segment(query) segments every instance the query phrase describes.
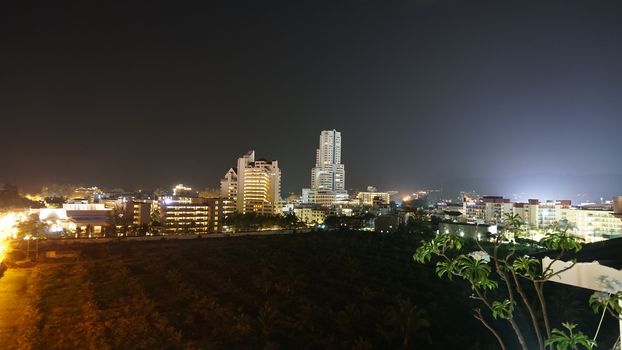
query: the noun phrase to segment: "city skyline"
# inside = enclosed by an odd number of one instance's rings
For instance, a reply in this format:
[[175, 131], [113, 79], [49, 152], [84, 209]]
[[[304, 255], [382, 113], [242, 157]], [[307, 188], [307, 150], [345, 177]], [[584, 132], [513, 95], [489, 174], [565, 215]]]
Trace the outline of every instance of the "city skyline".
[[368, 184], [405, 193], [421, 188], [442, 188], [447, 194], [476, 188], [481, 193], [595, 200], [617, 194], [622, 178], [622, 163], [617, 161], [622, 85], [622, 46], [619, 2], [541, 1], [512, 2], [420, 1], [327, 3], [289, 3], [196, 4], [183, 7], [137, 3], [130, 6], [44, 4], [37, 8], [10, 3], [0, 15], [4, 49], [0, 62], [3, 78], [0, 87], [0, 114], [9, 126], [0, 143], [1, 182], [8, 182], [32, 192], [49, 183], [77, 183], [126, 188], [154, 188], [182, 182], [197, 187], [213, 187], [230, 161], [253, 147], [279, 160], [283, 173], [283, 193], [296, 192], [306, 186], [318, 130], [338, 129], [348, 137], [342, 160], [348, 167], [348, 187], [364, 189]]
[[13, 349], [483, 349], [622, 349], [622, 161], [619, 155], [622, 125], [622, 0], [319, 0], [155, 1], [105, 1], [5, 2], [0, 13], [0, 345]]

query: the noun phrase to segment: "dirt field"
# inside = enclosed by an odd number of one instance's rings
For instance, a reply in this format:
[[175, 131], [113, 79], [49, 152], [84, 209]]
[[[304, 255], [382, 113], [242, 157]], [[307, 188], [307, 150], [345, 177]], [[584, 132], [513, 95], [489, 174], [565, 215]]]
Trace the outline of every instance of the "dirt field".
[[0, 344], [10, 345], [17, 346], [17, 340], [15, 336], [22, 325], [25, 319], [19, 316], [24, 315], [32, 296], [27, 294], [28, 287], [31, 283], [32, 272], [32, 268], [23, 268], [21, 269], [8, 269], [4, 274], [0, 280]]
[[[14, 290], [0, 296], [2, 305], [12, 305], [0, 314], [3, 335], [13, 347], [39, 349], [412, 349], [496, 349], [495, 341], [471, 316], [467, 289], [436, 279], [433, 267], [417, 264], [411, 258], [418, 242], [413, 238], [365, 233], [345, 233], [334, 232], [256, 237], [234, 237], [190, 240], [67, 245], [51, 241], [40, 244], [40, 257], [53, 250], [57, 256], [69, 253], [67, 257], [44, 259], [31, 269], [10, 269], [0, 282], [0, 294], [10, 285]], [[25, 317], [12, 317], [22, 310]], [[21, 299], [13, 299], [16, 294], [24, 295]]]

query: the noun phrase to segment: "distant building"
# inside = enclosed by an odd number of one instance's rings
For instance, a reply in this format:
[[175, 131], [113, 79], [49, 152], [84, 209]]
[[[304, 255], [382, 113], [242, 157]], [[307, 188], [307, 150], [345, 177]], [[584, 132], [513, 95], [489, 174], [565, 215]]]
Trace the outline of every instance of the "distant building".
[[192, 188], [184, 186], [183, 184], [179, 184], [173, 188], [173, 194], [174, 196], [185, 197], [191, 197], [195, 196], [196, 197], [195, 193], [192, 190]]
[[543, 202], [537, 199], [529, 199], [527, 203], [515, 203], [513, 206], [513, 214], [519, 215], [519, 216], [530, 228], [541, 228], [549, 226], [552, 224], [561, 220], [561, 210], [566, 209], [571, 207], [571, 200], [565, 200], [553, 201], [551, 200]]
[[[235, 203], [235, 211], [242, 213], [254, 212], [264, 214], [274, 214], [279, 212], [280, 198], [281, 174], [277, 160], [255, 159], [255, 151], [250, 151], [245, 155], [237, 160], [237, 168], [230, 168], [221, 181], [221, 197]], [[232, 208], [228, 207], [224, 209], [228, 214]]]
[[220, 183], [220, 198], [226, 201], [223, 204], [222, 212], [225, 217], [229, 214], [234, 213], [237, 208], [236, 204], [238, 196], [238, 185], [237, 168], [230, 168], [227, 172], [223, 178]]
[[323, 210], [312, 208], [296, 208], [292, 210], [296, 217], [302, 221], [308, 225], [317, 224], [322, 224], [326, 217], [326, 212]]
[[169, 234], [192, 233], [201, 234], [209, 232], [209, 225], [210, 209], [208, 204], [192, 203], [163, 203], [160, 210], [162, 221], [163, 233]]
[[468, 220], [480, 223], [498, 223], [502, 221], [505, 214], [508, 213], [512, 213], [513, 203], [511, 203], [509, 199], [504, 198], [500, 196], [485, 196], [472, 202], [463, 202], [463, 211]]
[[345, 188], [345, 168], [341, 161], [341, 156], [342, 144], [341, 133], [335, 130], [325, 130], [320, 133], [319, 147], [316, 151], [316, 160], [315, 165], [311, 170], [311, 188], [303, 190], [302, 202], [314, 204], [329, 205], [336, 201], [342, 200], [348, 198]]
[[223, 198], [208, 198], [204, 201], [209, 205], [209, 232], [217, 233], [225, 231], [224, 222], [225, 218], [228, 213], [228, 208], [230, 207], [231, 201], [227, 199]]
[[479, 224], [468, 223], [446, 222], [440, 222], [439, 225], [439, 234], [449, 234], [458, 236], [463, 237], [476, 239], [481, 240], [487, 239], [487, 234], [497, 234], [497, 225]]
[[82, 235], [95, 236], [103, 234], [103, 228], [109, 225], [111, 208], [106, 208], [104, 204], [84, 203], [65, 203], [62, 208], [46, 208], [37, 210], [40, 221], [49, 224], [55, 232], [65, 231], [74, 232], [81, 232]]
[[583, 238], [588, 242], [593, 242], [602, 240], [622, 237], [622, 221], [615, 217], [613, 210], [584, 209], [575, 208], [562, 208], [559, 221], [564, 221], [569, 223], [570, 229], [574, 234]]
[[302, 203], [309, 204], [315, 204], [325, 206], [330, 206], [337, 201], [337, 195], [332, 192], [318, 191], [307, 188], [302, 190], [302, 195], [301, 199]]
[[361, 205], [369, 206], [378, 205], [388, 205], [390, 202], [391, 193], [387, 192], [378, 192], [376, 188], [372, 186], [368, 186], [368, 191], [362, 192], [357, 192], [356, 198], [360, 200]]
[[621, 219], [622, 219], [622, 196], [617, 196], [613, 198], [613, 209], [614, 211], [613, 215], [618, 218]]
[[182, 234], [191, 233], [202, 234], [210, 232], [209, 226], [210, 210], [209, 205], [205, 199], [199, 197], [192, 189], [179, 183], [173, 190], [173, 196], [162, 196], [159, 201], [161, 222], [164, 234]]
[[622, 221], [616, 217], [614, 208], [609, 205], [593, 205], [573, 206], [570, 200], [547, 201], [543, 202], [537, 199], [529, 199], [527, 203], [514, 203], [513, 213], [518, 215], [523, 221], [528, 228], [536, 229], [545, 228], [556, 223], [565, 224], [570, 232], [575, 235], [582, 238], [587, 242], [593, 242], [622, 236]]
[[144, 225], [148, 225], [151, 221], [151, 217], [153, 200], [140, 200], [132, 199], [128, 204], [132, 211], [132, 218], [133, 216], [132, 224], [137, 226]]
[[325, 130], [320, 133], [319, 147], [316, 151], [316, 163], [311, 172], [311, 189], [316, 191], [339, 192], [345, 191], [345, 169], [343, 164], [341, 164], [341, 151], [342, 147], [341, 138], [341, 133], [335, 130]]

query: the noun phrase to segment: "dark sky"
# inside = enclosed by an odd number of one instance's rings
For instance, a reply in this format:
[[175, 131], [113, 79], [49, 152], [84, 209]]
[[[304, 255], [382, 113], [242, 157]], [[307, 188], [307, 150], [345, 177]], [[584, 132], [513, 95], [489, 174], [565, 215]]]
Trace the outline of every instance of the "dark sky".
[[0, 114], [2, 122], [0, 149], [0, 181], [10, 181], [28, 189], [48, 183], [77, 183], [129, 189], [167, 187], [180, 181], [197, 188], [218, 186], [219, 179], [247, 149], [256, 149], [258, 156], [279, 160], [283, 173], [283, 194], [308, 186], [320, 130], [334, 128], [342, 132], [347, 188], [370, 186], [409, 192], [418, 188], [441, 187], [448, 193], [475, 189], [482, 193], [578, 199], [622, 194], [622, 113], [622, 2], [585, 0], [469, 1], [286, 1], [115, 2], [109, 1], [44, 2], [4, 1], [0, 9]]

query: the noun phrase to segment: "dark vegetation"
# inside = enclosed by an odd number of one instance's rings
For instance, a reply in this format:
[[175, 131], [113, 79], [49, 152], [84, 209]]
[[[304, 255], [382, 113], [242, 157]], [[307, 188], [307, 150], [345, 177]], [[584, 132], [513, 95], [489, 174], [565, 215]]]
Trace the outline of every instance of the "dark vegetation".
[[[64, 242], [48, 241], [41, 245], [42, 256], [48, 250], [79, 252], [79, 259], [71, 258], [40, 262], [36, 269], [33, 288], [40, 297], [35, 299], [28, 313], [29, 325], [18, 338], [37, 349], [69, 348], [156, 349], [166, 348], [207, 349], [497, 349], [496, 341], [472, 316], [468, 287], [437, 279], [434, 267], [415, 263], [411, 257], [419, 244], [419, 234], [380, 235], [366, 232], [341, 232], [337, 231], [273, 236], [196, 239], [191, 241], [127, 242], [100, 244], [68, 244]], [[579, 298], [564, 285], [567, 299], [551, 303], [550, 307], [577, 314], [587, 307], [587, 297]], [[577, 300], [581, 305], [570, 304], [569, 300]], [[588, 309], [588, 317], [595, 318]]]
[[14, 208], [43, 207], [43, 204], [38, 202], [33, 201], [23, 196], [19, 193], [19, 189], [14, 185], [6, 183], [0, 187], [0, 208], [6, 209], [7, 208]]
[[228, 215], [224, 221], [224, 224], [231, 228], [235, 232], [244, 232], [255, 231], [263, 229], [291, 229], [307, 227], [306, 225], [293, 214], [285, 215], [261, 214], [252, 212], [250, 213], [233, 213]]

